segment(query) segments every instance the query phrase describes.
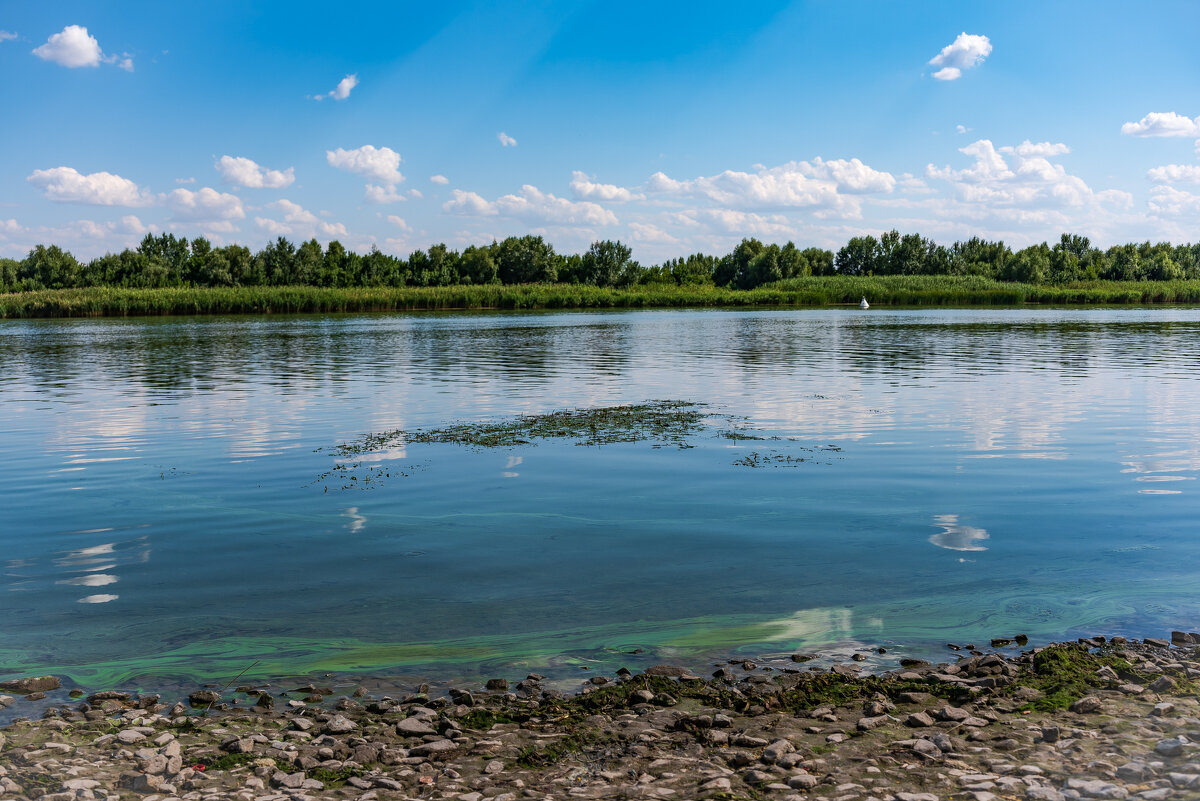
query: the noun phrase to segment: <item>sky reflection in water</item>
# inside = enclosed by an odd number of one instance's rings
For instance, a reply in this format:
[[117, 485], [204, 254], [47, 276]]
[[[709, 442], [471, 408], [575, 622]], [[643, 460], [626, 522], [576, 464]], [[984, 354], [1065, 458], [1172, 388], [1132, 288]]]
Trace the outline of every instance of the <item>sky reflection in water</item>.
[[[888, 641], [910, 648], [1021, 631], [1048, 638], [1095, 631], [1143, 633], [1188, 625], [1198, 611], [1195, 477], [1200, 466], [1199, 312], [1191, 309], [898, 311], [801, 311], [423, 315], [0, 322], [0, 448], [0, 491], [10, 502], [2, 538], [6, 559], [0, 586], [11, 612], [0, 625], [0, 662], [112, 678], [142, 673], [219, 676], [229, 659], [265, 656], [270, 670], [298, 673], [321, 669], [390, 670], [402, 665], [461, 670], [560, 660], [634, 659], [622, 651], [645, 648], [646, 658]], [[367, 433], [651, 399], [688, 399], [746, 420], [716, 419], [689, 451], [637, 443], [585, 448], [552, 442], [495, 451], [399, 442], [362, 457], [355, 490], [321, 478], [334, 464], [331, 447]], [[745, 426], [762, 441], [714, 436], [729, 426]], [[759, 468], [737, 464], [753, 452]]]

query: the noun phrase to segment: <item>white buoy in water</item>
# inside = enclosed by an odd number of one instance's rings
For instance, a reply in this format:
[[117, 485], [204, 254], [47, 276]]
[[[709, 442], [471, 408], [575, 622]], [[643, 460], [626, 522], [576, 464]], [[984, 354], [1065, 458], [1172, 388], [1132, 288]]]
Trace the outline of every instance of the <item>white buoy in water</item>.
[[870, 305], [864, 295], [859, 305], [859, 309], [869, 309]]

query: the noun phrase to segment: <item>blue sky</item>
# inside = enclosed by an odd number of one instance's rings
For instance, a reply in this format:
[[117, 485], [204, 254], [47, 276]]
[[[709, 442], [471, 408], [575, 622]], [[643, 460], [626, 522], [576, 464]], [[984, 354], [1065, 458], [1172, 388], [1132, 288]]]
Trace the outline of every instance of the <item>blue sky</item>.
[[86, 258], [134, 244], [147, 232], [169, 232], [258, 247], [280, 235], [400, 254], [443, 241], [457, 247], [534, 231], [565, 252], [578, 252], [595, 239], [621, 239], [644, 264], [693, 252], [725, 253], [744, 236], [836, 248], [851, 236], [898, 228], [946, 242], [977, 235], [1022, 245], [1077, 231], [1101, 245], [1143, 240], [1200, 241], [1200, 52], [1188, 32], [1200, 29], [1200, 3], [1056, 3], [742, 2], [609, 2], [429, 3], [70, 2], [0, 4], [0, 65], [5, 123], [0, 129], [0, 256], [21, 257], [36, 243], [57, 243]]

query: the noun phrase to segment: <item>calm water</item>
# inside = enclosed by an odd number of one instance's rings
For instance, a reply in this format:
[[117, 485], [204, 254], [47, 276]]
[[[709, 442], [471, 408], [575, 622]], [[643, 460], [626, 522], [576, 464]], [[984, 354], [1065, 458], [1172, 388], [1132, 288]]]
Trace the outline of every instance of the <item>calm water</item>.
[[[52, 671], [91, 686], [162, 678], [225, 679], [258, 660], [248, 677], [346, 671], [359, 674], [516, 675], [527, 666], [563, 671], [714, 657], [890, 646], [889, 655], [944, 653], [944, 644], [1024, 632], [1036, 641], [1092, 633], [1151, 635], [1200, 626], [1200, 491], [1200, 310], [875, 310], [354, 316], [70, 321], [0, 321], [0, 521], [0, 674]], [[658, 398], [703, 402], [771, 439], [738, 441], [716, 435], [731, 422], [717, 417], [688, 451], [639, 443], [586, 447], [560, 443], [492, 450], [400, 442], [367, 456], [354, 490], [325, 475], [337, 461], [331, 447], [368, 433]], [[737, 464], [755, 452], [760, 468]]]

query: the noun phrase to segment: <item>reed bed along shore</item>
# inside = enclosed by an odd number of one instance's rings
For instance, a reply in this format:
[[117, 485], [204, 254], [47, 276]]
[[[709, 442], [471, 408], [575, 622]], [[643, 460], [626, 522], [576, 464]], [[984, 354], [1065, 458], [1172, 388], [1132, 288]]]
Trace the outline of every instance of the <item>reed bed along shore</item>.
[[327, 288], [306, 286], [205, 288], [195, 287], [149, 289], [99, 287], [0, 294], [0, 318], [55, 318], [115, 316], [310, 313], [401, 311], [789, 306], [808, 307], [855, 304], [864, 296], [875, 306], [1017, 306], [1027, 304], [1074, 305], [1200, 303], [1200, 281], [1136, 282], [1089, 281], [1063, 285], [1037, 285], [1001, 282], [975, 277], [927, 276], [828, 276], [791, 279], [748, 291], [707, 286], [644, 285], [625, 288], [605, 288], [572, 284], [472, 285], [441, 287], [409, 287]]

